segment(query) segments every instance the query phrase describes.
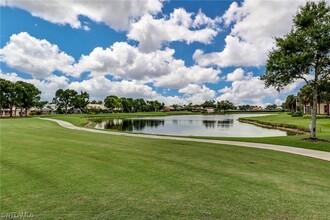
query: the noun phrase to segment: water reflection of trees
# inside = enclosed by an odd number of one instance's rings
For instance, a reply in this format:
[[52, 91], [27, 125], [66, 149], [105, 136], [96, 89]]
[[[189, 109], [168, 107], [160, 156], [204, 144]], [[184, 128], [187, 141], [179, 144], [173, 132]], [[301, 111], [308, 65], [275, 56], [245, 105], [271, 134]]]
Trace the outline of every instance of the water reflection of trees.
[[128, 120], [124, 120], [120, 119], [122, 120], [108, 120], [104, 126], [105, 129], [110, 129], [122, 131], [140, 131], [147, 127], [148, 128], [156, 128], [160, 126], [164, 126], [164, 120], [133, 120], [135, 119]]
[[234, 120], [232, 119], [226, 119], [224, 120], [203, 120], [203, 125], [207, 128], [224, 127], [228, 127], [233, 126]]

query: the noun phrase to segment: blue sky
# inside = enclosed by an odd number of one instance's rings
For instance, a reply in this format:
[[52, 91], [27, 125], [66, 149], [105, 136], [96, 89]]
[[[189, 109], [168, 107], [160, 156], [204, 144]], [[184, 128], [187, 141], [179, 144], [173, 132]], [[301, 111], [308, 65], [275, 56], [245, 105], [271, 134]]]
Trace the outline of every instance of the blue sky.
[[207, 99], [232, 101], [236, 104], [253, 104], [257, 105], [280, 104], [288, 94], [296, 93], [303, 83], [297, 82], [285, 88], [280, 94], [271, 88], [264, 88], [263, 82], [257, 77], [263, 74], [268, 51], [274, 46], [274, 36], [284, 36], [290, 29], [292, 24], [292, 17], [297, 10], [298, 6], [304, 4], [304, 0], [278, 1], [247, 0], [241, 1], [162, 1], [157, 0], [95, 1], [69, 1], [51, 0], [46, 2], [38, 1], [1, 1], [1, 36], [0, 49], [1, 68], [0, 77], [13, 81], [24, 80], [35, 84], [42, 92], [42, 99], [51, 100], [56, 90], [68, 88], [90, 92], [91, 99], [103, 100], [107, 95], [161, 100], [167, 104], [175, 104], [200, 103]]

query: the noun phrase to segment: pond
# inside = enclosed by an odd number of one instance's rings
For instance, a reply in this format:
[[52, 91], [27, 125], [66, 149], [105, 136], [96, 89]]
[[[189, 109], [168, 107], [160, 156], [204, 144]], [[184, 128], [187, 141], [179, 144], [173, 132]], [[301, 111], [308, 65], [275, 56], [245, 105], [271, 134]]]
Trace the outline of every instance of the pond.
[[127, 132], [168, 135], [189, 136], [203, 136], [226, 137], [259, 137], [282, 136], [288, 136], [287, 132], [275, 129], [264, 128], [249, 124], [239, 122], [237, 119], [241, 117], [249, 117], [262, 116], [262, 114], [230, 114], [226, 115], [180, 115], [160, 117], [130, 118], [132, 119], [106, 119], [99, 121], [94, 128], [101, 129], [108, 129]]

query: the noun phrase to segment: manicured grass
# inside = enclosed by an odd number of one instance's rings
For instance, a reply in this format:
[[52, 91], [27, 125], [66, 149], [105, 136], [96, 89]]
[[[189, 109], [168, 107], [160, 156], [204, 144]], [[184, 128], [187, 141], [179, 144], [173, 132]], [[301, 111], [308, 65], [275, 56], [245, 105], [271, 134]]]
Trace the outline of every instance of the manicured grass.
[[1, 120], [1, 213], [12, 212], [30, 212], [38, 219], [153, 219], [157, 218], [174, 219], [330, 219], [330, 169], [329, 162], [295, 155], [272, 151], [210, 144], [106, 135], [73, 130], [63, 128], [52, 122], [29, 118], [30, 119]]

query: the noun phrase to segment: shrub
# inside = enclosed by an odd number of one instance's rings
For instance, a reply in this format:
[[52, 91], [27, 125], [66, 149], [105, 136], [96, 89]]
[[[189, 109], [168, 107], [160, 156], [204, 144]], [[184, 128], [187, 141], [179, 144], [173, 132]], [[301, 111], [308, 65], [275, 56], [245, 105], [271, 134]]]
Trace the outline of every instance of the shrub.
[[[317, 117], [316, 115], [317, 119], [330, 119], [330, 115], [317, 115]], [[311, 119], [311, 115], [309, 114], [307, 114], [302, 117], [305, 119]]]
[[295, 112], [293, 112], [291, 116], [294, 117], [302, 117], [303, 116], [303, 112], [299, 111]]

